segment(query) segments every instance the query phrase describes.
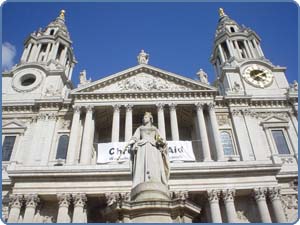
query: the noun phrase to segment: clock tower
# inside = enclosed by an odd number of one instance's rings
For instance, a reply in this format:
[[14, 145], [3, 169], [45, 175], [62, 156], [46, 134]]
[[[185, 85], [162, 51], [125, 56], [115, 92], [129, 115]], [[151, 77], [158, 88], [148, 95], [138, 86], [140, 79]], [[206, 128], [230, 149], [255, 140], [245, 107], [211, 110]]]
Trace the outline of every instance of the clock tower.
[[241, 95], [245, 96], [261, 97], [265, 98], [270, 97], [279, 97], [285, 95], [289, 86], [285, 73], [286, 67], [275, 66], [265, 57], [260, 43], [261, 41], [260, 37], [251, 29], [240, 25], [225, 14], [224, 10], [220, 7], [219, 12], [219, 20], [215, 35], [214, 45], [211, 59], [211, 63], [213, 64], [217, 78], [216, 83], [221, 94], [227, 96], [232, 96]]
[[67, 98], [69, 91], [73, 88], [71, 80], [73, 68], [77, 62], [75, 58], [69, 33], [65, 23], [65, 11], [61, 10], [59, 16], [54, 20], [44, 29], [40, 28], [38, 31], [31, 33], [24, 43], [24, 49], [19, 63], [16, 65], [9, 71], [3, 73], [2, 96], [4, 100], [17, 101], [21, 98], [25, 101], [31, 102], [36, 100], [55, 99], [61, 100]]

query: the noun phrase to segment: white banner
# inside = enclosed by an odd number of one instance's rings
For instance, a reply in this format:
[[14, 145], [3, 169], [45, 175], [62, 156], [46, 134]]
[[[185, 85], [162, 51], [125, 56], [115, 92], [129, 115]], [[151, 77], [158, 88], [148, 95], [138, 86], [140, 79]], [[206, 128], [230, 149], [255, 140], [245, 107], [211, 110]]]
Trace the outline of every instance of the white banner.
[[[108, 143], [99, 143], [97, 147], [97, 163], [106, 163], [119, 161], [121, 162], [130, 160], [130, 155], [128, 151], [127, 151], [122, 154], [126, 144], [125, 142], [112, 142]], [[173, 161], [195, 161], [195, 158], [193, 150], [191, 141], [168, 141], [169, 160], [172, 162]], [[119, 158], [120, 154], [122, 156]]]

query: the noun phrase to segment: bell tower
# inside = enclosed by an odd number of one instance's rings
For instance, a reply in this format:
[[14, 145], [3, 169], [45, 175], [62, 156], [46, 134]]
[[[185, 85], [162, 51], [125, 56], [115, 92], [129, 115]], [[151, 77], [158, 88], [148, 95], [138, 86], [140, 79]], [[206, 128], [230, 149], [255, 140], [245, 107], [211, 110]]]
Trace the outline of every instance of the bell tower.
[[3, 72], [3, 92], [4, 98], [16, 96], [17, 92], [21, 93], [23, 99], [39, 99], [52, 97], [59, 98], [64, 98], [67, 96], [68, 90], [72, 89], [72, 85], [71, 81], [73, 68], [77, 62], [75, 58], [69, 33], [65, 23], [65, 11], [61, 10], [59, 16], [54, 20], [44, 29], [41, 28], [36, 32], [31, 33], [24, 43], [24, 49], [19, 63], [8, 72]]
[[255, 95], [259, 96], [274, 95], [281, 95], [285, 94], [289, 85], [284, 73], [286, 68], [273, 65], [269, 60], [265, 58], [261, 45], [261, 39], [253, 30], [237, 23], [226, 14], [221, 7], [219, 10], [219, 19], [216, 31], [212, 54], [210, 60], [214, 67], [219, 90], [222, 95]]

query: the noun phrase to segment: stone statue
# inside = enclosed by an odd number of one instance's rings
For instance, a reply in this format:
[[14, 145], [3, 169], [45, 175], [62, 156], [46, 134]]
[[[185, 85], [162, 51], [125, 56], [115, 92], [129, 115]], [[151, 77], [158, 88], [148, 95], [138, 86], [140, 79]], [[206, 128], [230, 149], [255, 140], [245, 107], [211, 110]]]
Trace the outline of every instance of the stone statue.
[[148, 54], [143, 50], [141, 50], [141, 51], [137, 57], [139, 65], [140, 64], [148, 64], [149, 58], [149, 54]]
[[207, 73], [204, 72], [203, 69], [200, 69], [197, 73], [198, 77], [200, 81], [201, 82], [207, 84], [209, 84], [208, 80], [208, 76]]
[[298, 83], [295, 79], [291, 85], [292, 89], [296, 91], [298, 91]]
[[91, 82], [91, 77], [88, 81], [87, 78], [86, 70], [84, 70], [80, 72], [79, 80], [80, 84], [79, 82], [78, 87], [79, 87], [86, 84]]
[[143, 119], [143, 125], [137, 128], [134, 134], [130, 140], [128, 144], [128, 148], [130, 148], [131, 156], [133, 183], [133, 187], [141, 183], [148, 182], [162, 183], [163, 185], [167, 186], [169, 177], [169, 162], [166, 142], [161, 137], [158, 130], [153, 124], [153, 117], [150, 112], [145, 112]]

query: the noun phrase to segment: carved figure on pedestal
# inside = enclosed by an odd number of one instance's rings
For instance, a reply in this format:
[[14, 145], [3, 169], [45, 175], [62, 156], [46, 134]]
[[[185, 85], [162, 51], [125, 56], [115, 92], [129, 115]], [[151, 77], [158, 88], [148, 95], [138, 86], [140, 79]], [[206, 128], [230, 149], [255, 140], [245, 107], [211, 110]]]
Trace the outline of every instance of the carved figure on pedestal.
[[133, 187], [141, 183], [148, 182], [158, 182], [163, 184], [167, 186], [169, 177], [169, 162], [166, 142], [161, 137], [158, 130], [153, 124], [153, 117], [150, 112], [145, 112], [143, 119], [143, 125], [137, 128], [134, 134], [130, 140], [127, 148], [131, 149], [132, 174], [133, 178]]

